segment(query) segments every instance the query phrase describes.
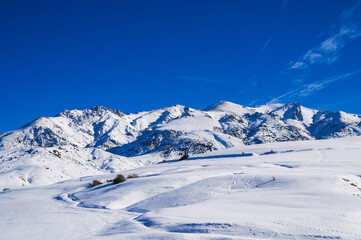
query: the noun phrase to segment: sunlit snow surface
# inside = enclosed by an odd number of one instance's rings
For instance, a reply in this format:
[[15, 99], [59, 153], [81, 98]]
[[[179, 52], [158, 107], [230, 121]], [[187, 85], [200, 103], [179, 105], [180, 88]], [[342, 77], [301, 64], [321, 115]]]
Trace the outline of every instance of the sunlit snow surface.
[[276, 143], [237, 147], [194, 156], [184, 161], [173, 160], [122, 172], [125, 175], [136, 173], [141, 176], [116, 185], [109, 183], [91, 188], [87, 185], [94, 179], [104, 180], [113, 178], [117, 173], [71, 180], [47, 186], [22, 187], [0, 192], [0, 239], [191, 239], [361, 239], [361, 136], [341, 139]]

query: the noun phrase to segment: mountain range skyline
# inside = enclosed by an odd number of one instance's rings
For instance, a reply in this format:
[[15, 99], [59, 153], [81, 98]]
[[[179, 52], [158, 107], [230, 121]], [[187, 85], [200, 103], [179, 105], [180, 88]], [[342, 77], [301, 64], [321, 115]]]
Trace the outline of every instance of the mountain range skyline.
[[[123, 112], [121, 109], [117, 108], [111, 108], [107, 106], [101, 105], [96, 105], [89, 108], [77, 109], [64, 109], [58, 113], [56, 113], [53, 115], [43, 115], [39, 116], [28, 122], [22, 124], [16, 128], [1, 132], [0, 130], [0, 134], [1, 134], [19, 129], [35, 121], [40, 118], [47, 117], [54, 117], [59, 116], [62, 112], [74, 110], [84, 111], [85, 110], [90, 110], [99, 108], [103, 108], [116, 112], [124, 114], [135, 114], [140, 112], [149, 111], [154, 111], [159, 109], [143, 109], [142, 111], [134, 112]], [[220, 101], [214, 103], [198, 109], [194, 108], [193, 109], [199, 110], [203, 110], [208, 109], [213, 106], [215, 106], [224, 103], [229, 103], [238, 105], [244, 107], [259, 108], [257, 107], [280, 105], [278, 106], [285, 105], [291, 105], [295, 104], [298, 105], [302, 105], [298, 102], [282, 103], [272, 103], [264, 105], [261, 105], [247, 106], [231, 102], [231, 101], [224, 100], [220, 100]], [[168, 106], [164, 107], [161, 108], [168, 108], [176, 106], [182, 106], [184, 107], [186, 105], [178, 104]], [[361, 114], [360, 114], [352, 112], [348, 114], [361, 115]], [[345, 112], [341, 109], [338, 110], [334, 112]], [[324, 109], [322, 110], [324, 111], [333, 111], [329, 109]], [[323, 109], [316, 109], [314, 110], [321, 110]]]
[[[341, 111], [337, 112], [310, 109], [302, 106], [298, 103], [284, 104], [272, 104], [255, 107], [248, 107], [225, 101], [221, 101], [199, 110], [180, 105], [176, 105], [153, 110], [126, 114], [121, 111], [99, 106], [83, 110], [65, 110], [52, 117], [40, 117], [16, 130], [0, 134], [0, 164], [2, 168], [0, 175], [7, 182], [12, 185], [35, 184], [42, 182], [52, 183], [67, 178], [79, 177], [84, 175], [117, 172], [128, 169], [156, 163], [162, 159], [167, 160], [177, 159], [186, 152], [191, 156], [233, 148], [269, 143], [313, 140], [357, 136], [361, 136], [361, 115], [350, 114]], [[19, 174], [29, 176], [25, 179], [12, 177]]]
[[268, 103], [283, 103], [298, 102], [313, 109], [326, 109], [360, 114], [361, 97], [360, 93], [361, 45], [361, 0], [330, 1], [262, 0], [250, 1], [163, 1], [97, 1], [87, 2], [35, 0], [27, 3], [7, 0], [2, 2], [0, 10], [1, 19], [0, 30], [4, 35], [0, 40], [0, 79], [3, 90], [0, 95], [4, 117], [0, 117], [0, 132], [10, 131], [40, 116], [52, 116], [64, 109], [87, 109], [97, 105], [122, 109], [125, 113], [156, 109], [177, 104], [199, 109], [223, 99], [247, 106], [264, 105]]

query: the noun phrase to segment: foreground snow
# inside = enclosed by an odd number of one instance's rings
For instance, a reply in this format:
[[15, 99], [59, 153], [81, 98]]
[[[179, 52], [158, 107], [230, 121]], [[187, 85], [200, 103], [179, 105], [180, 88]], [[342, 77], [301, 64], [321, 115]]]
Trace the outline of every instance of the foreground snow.
[[[0, 192], [0, 239], [361, 239], [361, 136], [352, 138], [299, 142], [276, 143], [238, 147], [195, 156], [185, 161], [171, 161], [123, 172], [124, 176], [136, 172], [140, 177], [115, 185], [108, 183], [91, 188], [87, 185], [94, 179], [104, 180], [114, 178], [116, 174], [87, 177], [67, 181], [48, 186], [26, 187]], [[272, 148], [275, 153], [268, 153]]]

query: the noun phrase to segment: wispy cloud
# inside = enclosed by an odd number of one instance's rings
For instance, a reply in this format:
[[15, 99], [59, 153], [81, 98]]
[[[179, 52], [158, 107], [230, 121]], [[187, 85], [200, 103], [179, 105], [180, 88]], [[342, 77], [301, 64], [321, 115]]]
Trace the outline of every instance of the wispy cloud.
[[210, 78], [199, 76], [194, 76], [186, 75], [182, 75], [184, 76], [173, 77], [173, 79], [179, 80], [194, 81], [208, 83], [222, 82], [222, 80], [220, 79]]
[[322, 42], [316, 47], [309, 50], [296, 61], [290, 62], [288, 70], [302, 69], [306, 69], [315, 64], [330, 64], [334, 62], [338, 59], [338, 55], [340, 51], [344, 47], [347, 42], [354, 40], [361, 37], [361, 1], [357, 1], [355, 5], [349, 9], [345, 10], [341, 13], [339, 23], [335, 33], [330, 35], [327, 39]]
[[266, 50], [268, 46], [271, 42], [273, 39], [273, 35], [269, 37], [265, 42], [261, 51], [262, 54], [265, 50]]
[[270, 37], [265, 41], [261, 50], [261, 55], [264, 52], [272, 41], [274, 37], [274, 36], [278, 30], [278, 28], [280, 21], [282, 13], [285, 11], [288, 1], [289, 0], [283, 0], [280, 15], [278, 18], [278, 19], [275, 24], [274, 29], [275, 29]]
[[341, 74], [327, 78], [323, 80], [303, 85], [303, 86], [299, 87], [277, 97], [268, 102], [268, 104], [277, 103], [284, 101], [295, 100], [297, 99], [306, 97], [311, 95], [324, 88], [328, 85], [334, 82], [342, 80], [346, 80], [353, 76], [354, 75], [361, 72], [361, 68], [357, 70], [352, 72], [346, 73]]
[[284, 12], [288, 2], [288, 0], [284, 0], [282, 4], [282, 7], [281, 12]]
[[303, 83], [304, 81], [304, 79], [300, 78], [296, 79], [295, 79], [291, 81], [291, 84], [295, 85], [299, 85]]

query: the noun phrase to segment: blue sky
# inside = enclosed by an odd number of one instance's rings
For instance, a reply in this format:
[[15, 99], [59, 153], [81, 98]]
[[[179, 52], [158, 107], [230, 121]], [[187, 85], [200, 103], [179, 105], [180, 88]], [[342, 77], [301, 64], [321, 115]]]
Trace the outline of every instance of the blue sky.
[[127, 112], [155, 109], [176, 104], [180, 104], [201, 109], [223, 99], [247, 106], [279, 102], [287, 103], [296, 101], [307, 107], [318, 109], [337, 110], [361, 114], [361, 2], [352, 0], [332, 1], [327, 0], [309, 1], [298, 0], [190, 1], [64, 1], [30, 1], [4, 0], [0, 3], [0, 72], [2, 108], [0, 122], [0, 132], [13, 130], [40, 116], [52, 116], [66, 109], [83, 109], [101, 105]]

